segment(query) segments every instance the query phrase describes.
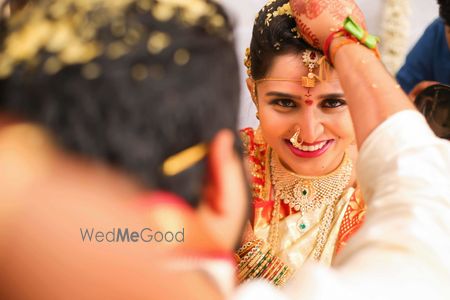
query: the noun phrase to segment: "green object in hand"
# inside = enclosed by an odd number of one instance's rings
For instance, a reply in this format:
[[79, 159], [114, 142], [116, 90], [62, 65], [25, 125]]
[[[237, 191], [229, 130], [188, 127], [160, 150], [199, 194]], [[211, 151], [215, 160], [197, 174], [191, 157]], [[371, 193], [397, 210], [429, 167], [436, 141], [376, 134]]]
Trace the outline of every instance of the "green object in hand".
[[373, 49], [377, 47], [377, 43], [381, 40], [378, 37], [367, 33], [360, 25], [349, 16], [345, 19], [344, 24], [344, 29], [353, 36], [370, 49]]

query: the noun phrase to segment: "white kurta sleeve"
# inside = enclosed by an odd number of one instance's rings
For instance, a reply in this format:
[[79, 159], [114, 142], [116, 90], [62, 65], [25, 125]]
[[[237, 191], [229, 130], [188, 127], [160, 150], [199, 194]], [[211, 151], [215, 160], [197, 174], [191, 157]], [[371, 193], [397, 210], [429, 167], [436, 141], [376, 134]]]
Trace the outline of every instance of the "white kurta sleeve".
[[293, 299], [450, 299], [450, 143], [436, 137], [429, 128], [424, 119], [417, 111], [402, 111], [392, 116], [375, 129], [362, 146], [357, 167], [357, 171], [363, 194], [368, 206], [365, 224], [351, 240], [337, 258], [335, 266], [331, 269], [315, 265], [308, 265], [300, 270], [283, 290], [285, 296]]

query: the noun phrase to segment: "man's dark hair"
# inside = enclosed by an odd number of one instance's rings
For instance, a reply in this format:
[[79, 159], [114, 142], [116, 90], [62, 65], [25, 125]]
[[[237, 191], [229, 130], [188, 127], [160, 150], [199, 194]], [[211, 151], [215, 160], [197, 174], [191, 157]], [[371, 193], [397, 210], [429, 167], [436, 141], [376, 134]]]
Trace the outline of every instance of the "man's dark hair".
[[272, 2], [261, 9], [255, 19], [250, 47], [251, 71], [252, 78], [257, 80], [263, 78], [269, 70], [275, 57], [281, 55], [289, 53], [299, 53], [307, 49], [314, 49], [299, 37], [296, 28], [296, 23], [294, 18], [288, 14], [273, 16], [273, 13], [280, 7], [289, 2], [289, 0], [278, 0]]
[[[199, 143], [208, 143], [219, 130], [225, 128], [236, 130], [239, 98], [238, 66], [232, 39], [232, 27], [227, 17], [220, 6], [209, 0], [204, 0], [210, 12], [193, 21], [183, 8], [177, 8], [172, 11], [173, 16], [155, 12], [159, 2], [154, 0], [130, 2], [121, 13], [114, 13], [114, 17], [108, 16], [109, 2], [105, 0], [103, 5], [98, 5], [85, 15], [85, 25], [74, 29], [76, 33], [82, 35], [96, 26], [95, 41], [101, 49], [99, 55], [87, 63], [62, 63], [60, 70], [54, 60], [57, 55], [43, 47], [37, 54], [14, 65], [11, 73], [0, 81], [0, 110], [19, 115], [48, 129], [65, 149], [88, 158], [99, 160], [132, 174], [149, 188], [169, 190], [186, 198], [193, 206], [197, 206], [204, 181], [206, 163], [204, 159], [179, 175], [172, 177], [165, 176], [161, 170], [162, 163], [170, 156]], [[69, 0], [43, 1], [39, 6], [22, 13], [19, 20], [12, 20], [3, 31], [2, 53], [7, 53], [7, 41], [12, 32], [21, 31], [36, 10], [41, 9], [50, 23], [60, 16], [52, 15], [51, 5]], [[77, 13], [77, 6], [69, 3], [67, 18]], [[139, 31], [139, 35], [129, 36], [133, 30]], [[116, 21], [122, 24], [117, 28]]]
[[439, 10], [439, 14], [442, 19], [443, 19], [447, 26], [450, 26], [450, 0], [438, 0]]

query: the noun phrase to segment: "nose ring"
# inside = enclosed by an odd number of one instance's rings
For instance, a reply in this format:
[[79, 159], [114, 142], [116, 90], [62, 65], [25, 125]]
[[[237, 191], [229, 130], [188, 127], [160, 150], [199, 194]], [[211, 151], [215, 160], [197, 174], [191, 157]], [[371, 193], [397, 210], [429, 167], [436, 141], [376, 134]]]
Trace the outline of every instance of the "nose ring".
[[299, 143], [298, 139], [300, 135], [300, 129], [298, 129], [290, 139], [290, 141], [294, 147], [299, 149], [303, 142], [303, 140], [300, 136], [301, 141]]

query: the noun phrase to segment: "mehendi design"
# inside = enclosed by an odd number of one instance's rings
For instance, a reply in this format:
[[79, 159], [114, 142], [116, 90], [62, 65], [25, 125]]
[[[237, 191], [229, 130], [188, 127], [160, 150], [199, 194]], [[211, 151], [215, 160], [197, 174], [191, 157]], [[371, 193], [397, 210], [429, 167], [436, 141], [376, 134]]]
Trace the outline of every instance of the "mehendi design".
[[364, 23], [364, 17], [362, 12], [353, 0], [311, 0], [309, 1], [295, 1], [293, 7], [291, 2], [292, 9], [297, 17], [298, 16], [302, 15], [312, 20], [316, 18], [322, 14], [326, 9], [331, 14], [333, 18], [340, 24], [347, 16], [351, 15], [364, 27], [366, 27]]
[[339, 1], [330, 1], [328, 10], [332, 16], [335, 22], [340, 25], [345, 19], [347, 16], [352, 15], [358, 22], [365, 27], [365, 24], [360, 23], [363, 23], [364, 17], [362, 12], [353, 0], [343, 0]]
[[312, 31], [309, 26], [302, 22], [300, 18], [297, 18], [296, 20], [302, 34], [302, 36], [309, 44], [318, 49], [320, 49], [321, 48], [319, 39], [317, 37]]
[[294, 13], [294, 15], [298, 16], [302, 15], [306, 15], [306, 4], [302, 1], [290, 1], [291, 8]]
[[308, 1], [295, 1], [293, 6], [292, 9], [295, 13], [295, 15], [303, 15], [307, 17], [309, 19], [314, 19], [320, 15], [324, 10], [329, 1], [330, 0], [312, 0]]
[[[310, 19], [314, 19], [318, 17], [324, 10], [327, 6], [329, 4], [330, 0], [312, 0], [306, 3], [306, 17]], [[333, 2], [335, 1], [330, 1]]]

